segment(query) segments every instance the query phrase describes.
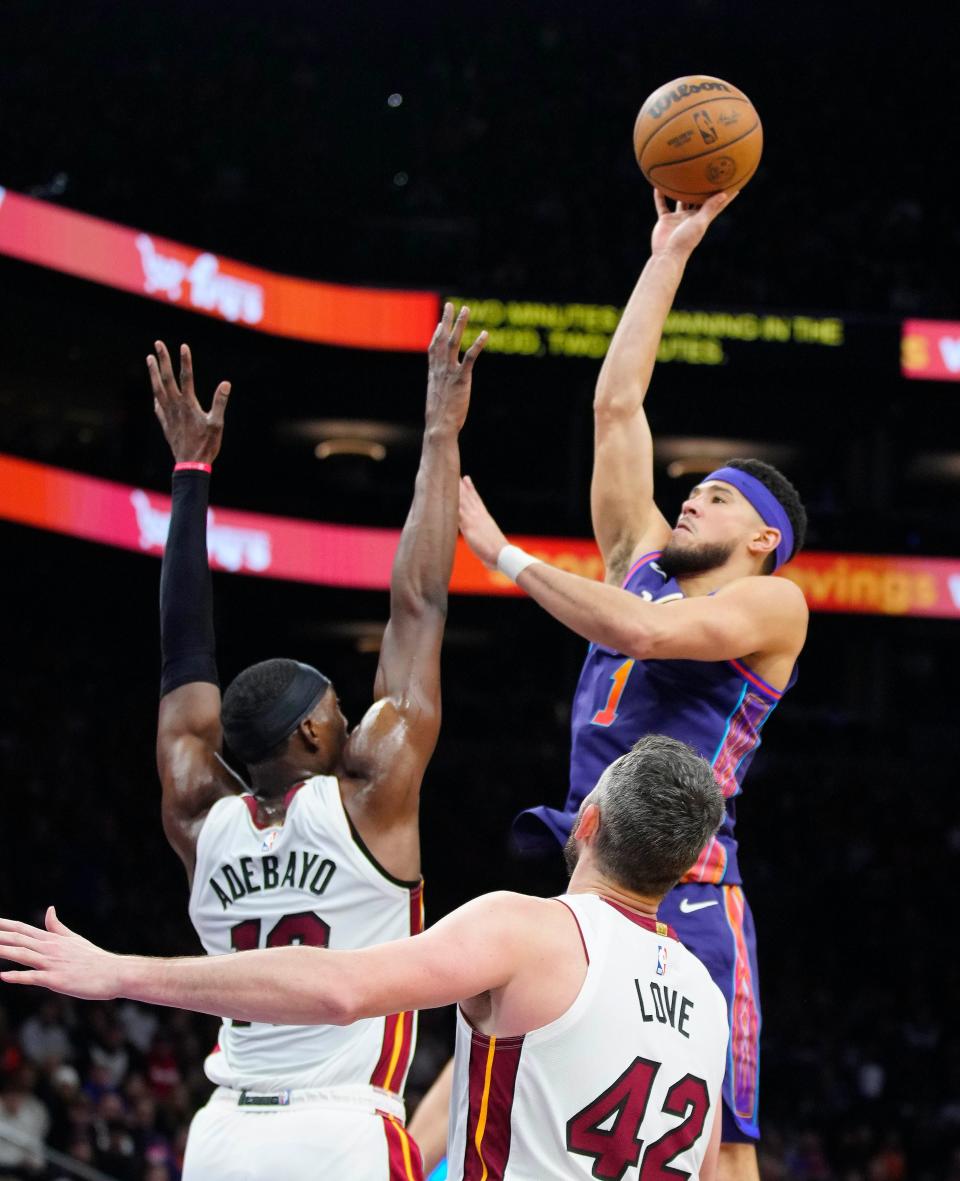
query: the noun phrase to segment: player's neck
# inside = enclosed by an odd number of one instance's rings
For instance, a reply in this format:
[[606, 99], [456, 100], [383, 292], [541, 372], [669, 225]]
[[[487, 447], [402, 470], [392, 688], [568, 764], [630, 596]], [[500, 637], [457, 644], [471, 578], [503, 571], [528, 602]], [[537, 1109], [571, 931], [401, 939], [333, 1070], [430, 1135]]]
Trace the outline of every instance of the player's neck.
[[249, 769], [249, 775], [251, 791], [259, 800], [279, 804], [290, 788], [317, 774], [317, 769], [305, 766], [298, 761], [283, 758], [279, 758]]
[[642, 895], [626, 889], [616, 883], [592, 866], [578, 863], [571, 877], [568, 887], [568, 892], [574, 894], [595, 894], [646, 917], [656, 918], [659, 898]]
[[686, 598], [705, 596], [714, 593], [730, 583], [746, 577], [761, 574], [755, 563], [732, 560], [710, 570], [677, 577], [677, 583]]

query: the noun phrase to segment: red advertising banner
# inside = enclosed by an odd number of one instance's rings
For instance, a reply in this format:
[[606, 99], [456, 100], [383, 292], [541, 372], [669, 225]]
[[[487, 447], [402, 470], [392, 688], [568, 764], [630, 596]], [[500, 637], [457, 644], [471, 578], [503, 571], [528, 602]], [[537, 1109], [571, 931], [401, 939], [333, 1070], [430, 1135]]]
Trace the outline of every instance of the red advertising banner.
[[783, 574], [799, 585], [804, 592], [811, 610], [825, 612], [960, 619], [960, 560], [923, 557], [883, 556], [814, 552], [803, 552], [783, 569]]
[[[387, 589], [399, 531], [324, 524], [214, 507], [208, 517], [208, 545], [212, 568], [229, 572], [358, 589]], [[142, 553], [161, 556], [169, 525], [170, 497], [150, 491], [118, 484], [7, 456], [0, 456], [0, 518]], [[783, 572], [802, 588], [813, 611], [960, 619], [960, 560], [809, 552], [799, 555]], [[601, 578], [603, 564], [592, 540], [518, 535], [513, 542], [559, 567], [588, 577]], [[507, 578], [484, 567], [461, 541], [458, 546], [450, 590], [464, 594], [513, 595], [521, 593]]]
[[9, 256], [271, 334], [346, 347], [401, 351], [425, 351], [439, 317], [440, 297], [434, 292], [368, 289], [280, 275], [0, 188], [0, 253]]
[[901, 341], [901, 371], [905, 378], [947, 381], [960, 381], [960, 322], [917, 320], [908, 320], [903, 323]]

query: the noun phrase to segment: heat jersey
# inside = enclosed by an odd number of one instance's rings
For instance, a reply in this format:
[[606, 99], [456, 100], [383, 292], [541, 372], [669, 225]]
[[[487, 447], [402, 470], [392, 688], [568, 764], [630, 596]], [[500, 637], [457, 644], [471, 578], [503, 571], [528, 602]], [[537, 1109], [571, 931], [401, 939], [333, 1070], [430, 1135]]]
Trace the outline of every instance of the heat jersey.
[[459, 1011], [448, 1154], [449, 1178], [453, 1181], [558, 1181], [602, 1177], [634, 1181], [646, 1176], [698, 1176], [720, 1100], [728, 1033], [725, 1001], [703, 965], [679, 943], [671, 929], [594, 894], [563, 895], [579, 924], [589, 963], [584, 983], [573, 1005], [557, 1020], [521, 1037], [496, 1038], [475, 1032]]
[[[521, 844], [536, 845], [542, 840], [542, 826], [524, 822], [529, 815], [546, 824], [556, 838], [564, 843], [583, 798], [593, 789], [604, 770], [646, 734], [663, 734], [685, 742], [711, 763], [727, 802], [724, 821], [683, 881], [734, 884], [741, 883], [735, 835], [735, 800], [761, 740], [760, 731], [786, 690], [796, 682], [795, 668], [784, 691], [773, 688], [740, 661], [638, 660], [598, 644], [590, 644], [573, 700], [570, 788], [563, 812], [544, 808], [532, 809], [518, 818], [517, 835]], [[630, 570], [623, 588], [645, 600], [669, 608], [669, 602], [685, 597], [677, 582], [657, 565], [658, 550], [641, 557]]]
[[[339, 949], [356, 949], [408, 936], [422, 930], [422, 883], [402, 882], [385, 875], [366, 851], [343, 806], [336, 777], [317, 776], [290, 790], [284, 824], [261, 828], [256, 823], [256, 801], [249, 795], [227, 797], [214, 804], [201, 830], [189, 909], [191, 920], [208, 954], [299, 944]], [[268, 1091], [366, 1084], [401, 1097], [415, 1042], [416, 1014], [402, 1013], [387, 1017], [361, 1020], [350, 1026], [284, 1026], [223, 1020], [216, 1050], [207, 1059], [205, 1070], [212, 1083], [241, 1090]]]

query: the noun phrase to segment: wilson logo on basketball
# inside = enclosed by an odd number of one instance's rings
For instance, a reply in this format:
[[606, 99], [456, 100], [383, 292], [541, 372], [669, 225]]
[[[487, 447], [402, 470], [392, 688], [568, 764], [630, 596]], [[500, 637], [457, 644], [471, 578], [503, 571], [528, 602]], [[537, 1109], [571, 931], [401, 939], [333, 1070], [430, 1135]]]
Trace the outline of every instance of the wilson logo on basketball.
[[712, 81], [696, 84], [682, 84], [662, 95], [644, 112], [652, 118], [659, 118], [676, 102], [680, 102], [690, 95], [707, 91], [716, 91], [729, 92], [729, 87], [720, 81]]

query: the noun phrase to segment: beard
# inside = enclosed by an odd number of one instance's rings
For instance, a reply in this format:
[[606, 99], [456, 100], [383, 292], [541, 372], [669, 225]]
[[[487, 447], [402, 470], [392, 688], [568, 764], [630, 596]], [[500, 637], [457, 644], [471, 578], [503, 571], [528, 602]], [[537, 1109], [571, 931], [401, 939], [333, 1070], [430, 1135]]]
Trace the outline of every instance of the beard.
[[682, 577], [706, 573], [722, 566], [728, 561], [735, 549], [735, 543], [707, 543], [682, 546], [671, 540], [655, 563], [670, 577]]

